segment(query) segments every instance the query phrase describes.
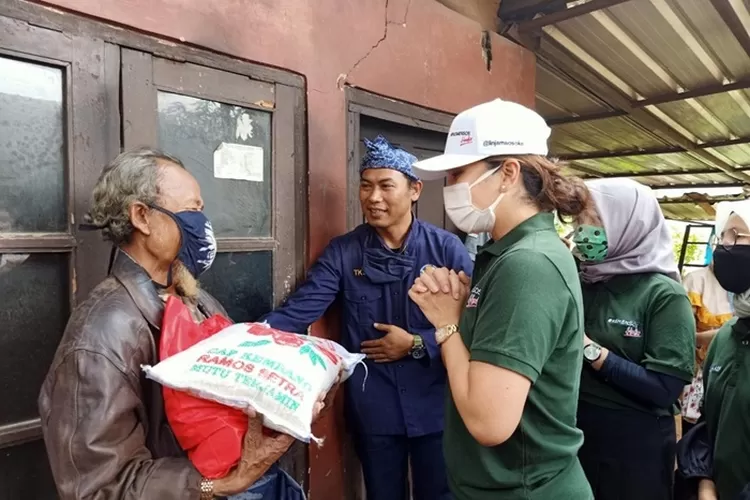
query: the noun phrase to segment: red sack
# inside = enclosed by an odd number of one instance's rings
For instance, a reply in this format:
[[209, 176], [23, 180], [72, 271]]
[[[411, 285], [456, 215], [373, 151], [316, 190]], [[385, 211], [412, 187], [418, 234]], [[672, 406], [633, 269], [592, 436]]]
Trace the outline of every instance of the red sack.
[[[242, 411], [214, 402], [194, 397], [186, 393], [163, 387], [163, 394], [167, 419], [180, 445], [187, 453], [189, 458], [198, 471], [206, 478], [213, 479], [224, 477], [240, 460], [243, 438], [247, 430], [248, 418]], [[215, 315], [198, 324], [192, 319], [189, 309], [179, 298], [171, 296], [167, 301], [162, 324], [159, 355], [160, 361], [185, 350], [234, 323], [220, 315]]]

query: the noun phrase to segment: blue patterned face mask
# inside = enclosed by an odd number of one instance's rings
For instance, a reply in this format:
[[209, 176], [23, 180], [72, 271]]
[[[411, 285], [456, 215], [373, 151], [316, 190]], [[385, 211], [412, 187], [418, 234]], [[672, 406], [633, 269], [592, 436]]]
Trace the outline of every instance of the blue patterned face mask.
[[211, 267], [216, 255], [217, 247], [216, 241], [211, 223], [202, 211], [185, 211], [174, 213], [158, 206], [151, 207], [171, 217], [179, 227], [181, 234], [181, 241], [180, 250], [177, 257], [193, 276], [197, 278]]

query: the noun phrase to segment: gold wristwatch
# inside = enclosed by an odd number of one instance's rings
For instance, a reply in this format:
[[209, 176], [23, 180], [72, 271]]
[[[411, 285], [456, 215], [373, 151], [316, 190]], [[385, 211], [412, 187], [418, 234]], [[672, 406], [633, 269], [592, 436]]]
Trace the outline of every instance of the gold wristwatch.
[[450, 324], [437, 329], [435, 334], [436, 336], [436, 341], [438, 345], [440, 345], [445, 342], [448, 338], [458, 331], [458, 326], [454, 324]]
[[213, 481], [209, 479], [203, 478], [200, 483], [200, 500], [212, 500], [215, 498], [213, 493], [214, 489]]

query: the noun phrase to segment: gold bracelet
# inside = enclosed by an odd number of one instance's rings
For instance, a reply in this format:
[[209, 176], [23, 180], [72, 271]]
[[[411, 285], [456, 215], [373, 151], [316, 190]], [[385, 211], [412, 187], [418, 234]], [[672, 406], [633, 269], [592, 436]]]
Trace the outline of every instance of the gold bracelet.
[[435, 335], [437, 344], [442, 345], [447, 339], [458, 331], [458, 326], [454, 324], [450, 324], [437, 329]]
[[214, 500], [214, 488], [213, 481], [207, 478], [203, 478], [200, 483], [200, 500]]

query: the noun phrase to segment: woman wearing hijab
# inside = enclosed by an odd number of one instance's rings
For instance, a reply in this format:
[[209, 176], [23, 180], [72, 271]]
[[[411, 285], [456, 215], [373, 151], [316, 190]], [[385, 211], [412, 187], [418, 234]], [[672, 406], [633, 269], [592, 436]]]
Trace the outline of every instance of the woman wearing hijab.
[[692, 380], [695, 348], [695, 326], [691, 304], [681, 283], [674, 259], [670, 232], [656, 199], [650, 189], [634, 181], [625, 179], [606, 179], [587, 183], [596, 208], [579, 218], [573, 239], [576, 246], [574, 252], [580, 260], [585, 316], [584, 359], [578, 413], [578, 426], [584, 433], [584, 444], [578, 455], [597, 500], [671, 500], [676, 442], [675, 422], [676, 404], [683, 387]]
[[716, 232], [719, 236], [714, 255], [714, 273], [721, 286], [732, 294], [732, 303], [736, 317], [723, 325], [710, 345], [704, 365], [703, 379], [704, 391], [702, 414], [707, 427], [709, 444], [713, 452], [713, 464], [711, 478], [699, 482], [699, 500], [737, 500], [747, 498], [750, 493], [750, 386], [750, 200], [722, 203], [717, 208]]
[[415, 171], [429, 180], [448, 176], [444, 193], [446, 214], [465, 233], [491, 233], [493, 240], [478, 251], [471, 283], [466, 275], [445, 269], [425, 268], [409, 294], [433, 326], [448, 376], [449, 387], [443, 443], [450, 488], [456, 500], [507, 500], [530, 499], [591, 500], [592, 493], [577, 457], [583, 434], [575, 427], [578, 388], [582, 366], [583, 308], [575, 261], [555, 231], [553, 210], [573, 218], [587, 208], [591, 199], [581, 179], [563, 176], [558, 165], [546, 158], [549, 128], [538, 114], [516, 103], [496, 100], [462, 112], [452, 122], [444, 155], [414, 164]]
[[688, 274], [684, 278], [683, 283], [693, 307], [696, 324], [696, 364], [694, 377], [690, 385], [686, 386], [683, 392], [681, 402], [682, 424], [682, 435], [686, 433], [696, 424], [700, 417], [700, 406], [703, 396], [703, 380], [702, 367], [710, 344], [721, 326], [733, 317], [729, 294], [720, 284], [715, 276], [713, 260], [709, 265]]

